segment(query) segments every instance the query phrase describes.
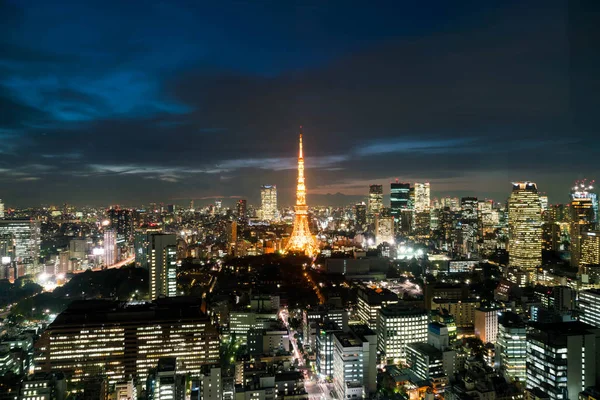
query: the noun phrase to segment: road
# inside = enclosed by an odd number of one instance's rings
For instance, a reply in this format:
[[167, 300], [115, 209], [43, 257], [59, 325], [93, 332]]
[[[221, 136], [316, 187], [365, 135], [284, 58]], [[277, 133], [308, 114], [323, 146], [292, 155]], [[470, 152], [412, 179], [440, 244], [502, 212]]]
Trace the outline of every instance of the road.
[[95, 271], [100, 271], [104, 269], [109, 269], [120, 268], [131, 263], [135, 260], [135, 255], [133, 255], [124, 260], [114, 264], [107, 267], [98, 267], [90, 269], [83, 270], [73, 271], [74, 274], [82, 273], [88, 271], [88, 270]]
[[314, 381], [311, 377], [311, 372], [305, 365], [304, 357], [299, 351], [296, 339], [294, 337], [295, 331], [289, 327], [289, 314], [287, 309], [283, 309], [280, 313], [279, 316], [282, 320], [288, 331], [289, 338], [293, 349], [293, 358], [298, 360], [298, 369], [304, 370], [304, 385], [306, 390], [309, 395], [309, 400], [328, 400], [332, 398], [329, 394], [332, 390], [331, 385]]

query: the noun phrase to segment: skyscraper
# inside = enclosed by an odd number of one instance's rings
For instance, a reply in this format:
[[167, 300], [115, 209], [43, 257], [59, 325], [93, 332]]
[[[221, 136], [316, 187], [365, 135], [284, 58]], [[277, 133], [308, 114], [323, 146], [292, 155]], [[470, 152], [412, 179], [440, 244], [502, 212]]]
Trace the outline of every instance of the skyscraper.
[[500, 361], [500, 369], [505, 379], [525, 381], [526, 377], [527, 344], [526, 339], [526, 325], [517, 314], [510, 312], [505, 312], [500, 315], [499, 319], [497, 345], [497, 351]]
[[109, 228], [104, 231], [104, 250], [105, 258], [104, 262], [106, 266], [111, 266], [117, 262], [117, 244], [116, 246], [117, 238], [116, 229]]
[[239, 199], [237, 203], [237, 218], [241, 220], [246, 218], [247, 216], [247, 203], [246, 199]]
[[375, 226], [376, 244], [378, 245], [383, 243], [387, 243], [393, 245], [395, 241], [394, 234], [394, 218], [392, 217], [376, 216]]
[[369, 186], [368, 209], [368, 218], [372, 221], [374, 221], [375, 217], [380, 214], [383, 209], [383, 186], [381, 185], [374, 184]]
[[132, 214], [131, 210], [127, 209], [122, 209], [118, 207], [112, 207], [107, 210], [107, 216], [110, 222], [110, 228], [114, 229], [116, 233], [118, 240], [123, 241], [130, 242], [133, 238], [133, 221]]
[[148, 248], [147, 252], [149, 271], [149, 289], [150, 299], [153, 300], [161, 296], [168, 297], [173, 297], [177, 295], [177, 267], [176, 263], [177, 259], [176, 235], [172, 234], [165, 234], [155, 233], [148, 236]]
[[582, 248], [581, 248], [583, 235], [587, 232], [596, 229], [596, 214], [594, 201], [597, 205], [597, 199], [596, 194], [591, 192], [593, 186], [577, 182], [571, 191], [570, 195], [571, 199], [570, 208], [570, 235], [571, 241], [570, 245], [571, 261], [571, 266], [576, 267], [581, 267]]
[[17, 266], [19, 276], [26, 275], [36, 274], [40, 272], [39, 266], [40, 248], [40, 225], [39, 221], [31, 219], [17, 219], [13, 220], [0, 220], [0, 236], [7, 235], [11, 235], [14, 240], [15, 248], [15, 259]]
[[302, 252], [310, 256], [318, 252], [318, 247], [316, 242], [310, 231], [308, 219], [308, 207], [306, 204], [306, 188], [304, 174], [303, 139], [302, 127], [300, 127], [299, 142], [298, 165], [298, 172], [296, 198], [295, 215], [293, 230], [285, 249], [286, 251]]
[[462, 254], [469, 257], [473, 254], [477, 252], [478, 226], [478, 199], [475, 197], [463, 197], [461, 200], [460, 234], [462, 245]]
[[278, 219], [277, 196], [277, 190], [276, 185], [263, 185], [261, 188], [261, 215], [263, 220], [268, 221], [274, 221]]
[[537, 187], [535, 183], [531, 182], [517, 182], [513, 184], [512, 192], [508, 202], [509, 224], [509, 264], [515, 267], [519, 267], [526, 271], [531, 279], [537, 267], [541, 265], [542, 259], [541, 254], [542, 250], [541, 207]]
[[399, 220], [402, 210], [406, 210], [409, 209], [410, 197], [410, 183], [404, 183], [396, 181], [390, 184], [390, 200], [391, 214], [395, 219]]
[[355, 205], [355, 224], [361, 229], [365, 228], [364, 227], [367, 223], [367, 207], [364, 203], [359, 203]]
[[421, 212], [430, 211], [430, 183], [426, 182], [427, 183], [414, 183], [414, 209], [417, 213]]
[[3, 218], [4, 218], [5, 209], [4, 208], [4, 202], [3, 204], [2, 199], [0, 199], [0, 219]]

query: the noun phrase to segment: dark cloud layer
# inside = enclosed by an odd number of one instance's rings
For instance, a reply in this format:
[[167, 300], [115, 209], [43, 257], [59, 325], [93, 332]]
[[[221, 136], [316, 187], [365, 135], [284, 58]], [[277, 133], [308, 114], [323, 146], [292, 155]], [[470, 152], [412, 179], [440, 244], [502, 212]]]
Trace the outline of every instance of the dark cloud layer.
[[191, 2], [133, 4], [115, 3], [46, 2], [28, 7], [0, 0], [0, 197], [11, 206], [69, 202], [79, 204], [136, 204], [153, 201], [178, 202], [216, 197], [258, 199], [259, 184], [278, 184], [283, 205], [293, 200], [297, 126], [305, 125], [310, 202], [343, 202], [359, 200], [370, 183], [386, 183], [390, 180], [431, 181], [434, 194], [471, 194], [505, 200], [512, 180], [531, 179], [556, 202], [565, 201], [572, 180], [599, 176], [597, 122], [592, 111], [598, 108], [598, 58], [596, 24], [590, 23], [592, 2], [513, 2], [432, 2], [422, 7], [383, 2], [378, 7], [348, 8], [348, 3], [231, 1], [224, 5], [207, 5]]

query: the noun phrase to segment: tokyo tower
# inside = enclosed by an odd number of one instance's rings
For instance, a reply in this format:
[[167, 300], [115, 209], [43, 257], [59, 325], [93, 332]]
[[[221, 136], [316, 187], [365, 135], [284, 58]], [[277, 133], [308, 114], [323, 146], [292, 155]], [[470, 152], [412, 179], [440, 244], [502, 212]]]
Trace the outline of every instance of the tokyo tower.
[[302, 127], [300, 127], [299, 142], [298, 169], [298, 174], [295, 215], [293, 230], [292, 234], [285, 248], [285, 252], [302, 252], [309, 256], [315, 255], [318, 251], [318, 246], [309, 229], [308, 216], [308, 208], [306, 204], [306, 190], [304, 174], [304, 160], [303, 156]]

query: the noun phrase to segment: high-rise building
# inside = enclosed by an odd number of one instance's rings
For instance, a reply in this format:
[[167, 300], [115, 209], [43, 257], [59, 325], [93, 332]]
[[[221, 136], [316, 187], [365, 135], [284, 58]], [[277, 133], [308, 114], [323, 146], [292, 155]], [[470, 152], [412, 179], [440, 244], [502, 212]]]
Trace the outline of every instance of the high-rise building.
[[583, 233], [581, 238], [580, 249], [580, 258], [581, 272], [588, 273], [587, 269], [589, 265], [596, 265], [600, 264], [600, 231], [589, 231]]
[[147, 252], [149, 272], [149, 291], [150, 299], [154, 300], [159, 297], [173, 297], [177, 295], [177, 256], [176, 235], [172, 234], [165, 234], [156, 233], [148, 235], [148, 243]]
[[390, 184], [390, 202], [391, 214], [396, 220], [400, 220], [402, 210], [408, 210], [410, 205], [410, 183], [404, 183], [396, 181]]
[[333, 334], [344, 332], [337, 324], [332, 321], [325, 321], [320, 324], [319, 323], [316, 338], [316, 364], [318, 373], [324, 378], [328, 377], [330, 380], [333, 376]]
[[378, 322], [378, 313], [381, 308], [391, 304], [398, 303], [398, 296], [390, 290], [383, 288], [374, 288], [363, 286], [358, 288], [357, 299], [357, 313], [360, 320], [368, 325], [372, 329], [376, 330]]
[[595, 226], [594, 219], [594, 213], [592, 199], [580, 197], [572, 199], [570, 206], [571, 215], [570, 226], [570, 235], [571, 241], [570, 245], [571, 261], [571, 266], [576, 267], [580, 267], [582, 253], [581, 249], [582, 239], [585, 233], [589, 231], [594, 230]]
[[368, 218], [372, 221], [374, 221], [375, 217], [381, 213], [383, 209], [383, 186], [381, 185], [374, 184], [369, 186], [368, 209]]
[[157, 369], [153, 370], [147, 382], [146, 392], [148, 393], [148, 398], [154, 400], [184, 400], [186, 393], [185, 376], [177, 373], [177, 359], [174, 357], [164, 357], [159, 359]]
[[526, 380], [526, 372], [527, 350], [526, 333], [527, 331], [525, 322], [517, 314], [510, 312], [504, 312], [499, 316], [498, 335], [496, 346], [496, 354], [499, 356], [500, 370], [504, 377], [509, 381], [516, 380], [523, 382]]
[[593, 191], [594, 190], [593, 181], [589, 183], [585, 180], [577, 181], [571, 190], [570, 197], [572, 201], [578, 199], [588, 199], [591, 203], [592, 213], [591, 220], [594, 225], [600, 222], [599, 217], [599, 207], [598, 194]]
[[31, 275], [41, 272], [39, 263], [40, 251], [40, 225], [39, 221], [31, 219], [15, 219], [11, 220], [0, 220], [0, 236], [7, 235], [11, 235], [14, 240], [15, 251], [14, 255], [19, 275]]
[[245, 199], [239, 199], [237, 203], [237, 215], [238, 219], [243, 220], [247, 218], [247, 200]]
[[279, 215], [277, 205], [277, 189], [275, 185], [263, 185], [261, 188], [261, 207], [260, 211], [261, 219], [267, 221], [276, 221]]
[[542, 259], [541, 254], [542, 250], [541, 207], [537, 187], [535, 183], [531, 182], [517, 182], [513, 184], [512, 192], [508, 202], [509, 242], [509, 264], [514, 267], [518, 267], [527, 272], [529, 279], [533, 279], [533, 275], [537, 267], [541, 265]]
[[104, 231], [104, 239], [103, 243], [104, 251], [104, 264], [107, 266], [111, 266], [117, 262], [117, 236], [116, 229], [109, 228]]
[[383, 243], [387, 243], [391, 245], [395, 243], [394, 230], [394, 217], [376, 216], [375, 222], [375, 226], [376, 244], [378, 245]]
[[162, 357], [177, 357], [177, 371], [183, 374], [201, 374], [203, 365], [219, 363], [219, 334], [206, 315], [202, 313], [200, 303], [196, 298], [160, 298], [151, 303], [131, 305], [127, 303], [105, 300], [76, 301], [68, 306], [43, 333], [34, 350], [36, 372], [63, 372], [70, 381], [76, 382], [91, 377], [103, 377], [111, 384], [132, 377], [143, 383], [150, 370], [156, 368]]
[[355, 224], [363, 230], [367, 223], [367, 206], [363, 203], [355, 204]]
[[478, 235], [479, 231], [478, 226], [478, 211], [479, 203], [477, 197], [463, 197], [461, 200], [461, 205], [460, 228], [459, 235], [461, 239], [461, 253], [466, 256], [470, 257], [477, 252]]
[[395, 363], [406, 358], [406, 348], [408, 344], [420, 342], [421, 343], [426, 343], [428, 339], [428, 327], [429, 319], [427, 310], [412, 307], [408, 307], [401, 304], [392, 304], [380, 309], [378, 315], [376, 331], [378, 335], [378, 349], [383, 359], [389, 360]]
[[492, 307], [480, 307], [475, 310], [475, 321], [474, 325], [475, 331], [475, 335], [481, 339], [483, 343], [490, 343], [495, 344], [498, 336], [498, 316], [500, 309]]
[[4, 202], [3, 204], [2, 199], [0, 199], [0, 219], [4, 218], [5, 211]]
[[107, 210], [107, 216], [110, 223], [110, 228], [115, 230], [117, 237], [117, 241], [121, 241], [130, 242], [133, 238], [133, 222], [132, 211], [128, 209], [122, 209], [118, 207], [113, 207]]
[[590, 325], [600, 328], [600, 289], [592, 289], [579, 292], [578, 304], [580, 312], [579, 320]]
[[352, 398], [368, 398], [375, 393], [377, 385], [377, 370], [376, 366], [377, 350], [377, 336], [373, 331], [365, 326], [357, 325], [349, 332], [337, 332], [333, 334], [334, 353], [333, 356], [333, 370], [334, 384], [337, 392], [343, 399]]
[[414, 209], [416, 213], [428, 211], [429, 213], [431, 203], [430, 194], [430, 183], [426, 182], [427, 183], [414, 183]]
[[298, 165], [298, 176], [297, 183], [295, 213], [293, 230], [285, 249], [287, 251], [302, 252], [310, 256], [316, 254], [319, 250], [316, 242], [310, 231], [309, 223], [308, 208], [306, 201], [306, 187], [304, 173], [303, 138], [302, 127], [300, 127], [299, 142]]
[[539, 389], [551, 400], [577, 399], [579, 394], [587, 387], [594, 386], [600, 376], [597, 365], [597, 361], [600, 354], [600, 348], [597, 344], [600, 337], [600, 329], [578, 321], [571, 322], [547, 323], [531, 323], [527, 336], [527, 389]]

